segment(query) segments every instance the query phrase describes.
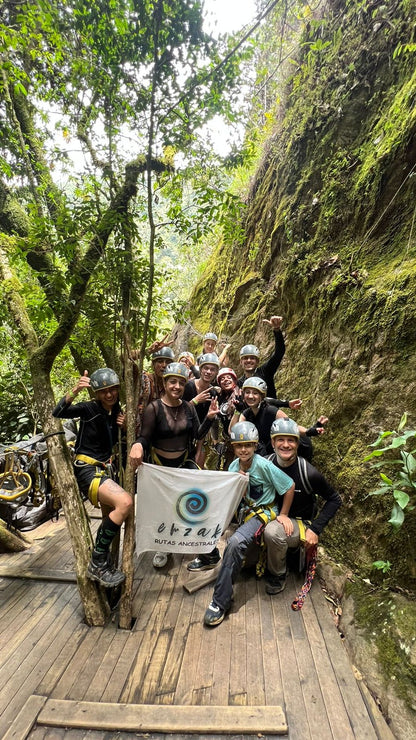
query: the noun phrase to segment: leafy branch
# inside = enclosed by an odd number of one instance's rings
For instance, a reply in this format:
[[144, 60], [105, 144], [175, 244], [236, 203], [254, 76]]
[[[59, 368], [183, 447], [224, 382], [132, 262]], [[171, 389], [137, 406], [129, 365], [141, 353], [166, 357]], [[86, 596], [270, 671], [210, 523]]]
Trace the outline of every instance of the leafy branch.
[[[376, 441], [369, 446], [374, 448], [372, 452], [364, 458], [364, 462], [371, 461], [374, 468], [392, 466], [393, 472], [388, 475], [384, 472], [380, 472], [380, 477], [383, 483], [379, 488], [370, 492], [368, 496], [381, 495], [389, 495], [393, 500], [391, 515], [389, 521], [395, 531], [399, 530], [404, 521], [405, 513], [412, 511], [415, 507], [416, 499], [416, 448], [410, 450], [406, 449], [411, 441], [416, 437], [416, 430], [404, 430], [407, 423], [407, 415], [405, 412], [401, 419], [397, 431], [381, 431]], [[383, 456], [383, 460], [378, 461], [374, 460]], [[394, 467], [399, 468], [396, 473]]]

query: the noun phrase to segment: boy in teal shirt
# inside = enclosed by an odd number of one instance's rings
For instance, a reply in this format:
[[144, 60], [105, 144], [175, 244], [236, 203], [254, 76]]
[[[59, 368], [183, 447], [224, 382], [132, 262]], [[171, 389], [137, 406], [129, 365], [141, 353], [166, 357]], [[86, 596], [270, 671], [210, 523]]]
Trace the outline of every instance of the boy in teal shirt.
[[[288, 515], [294, 494], [294, 483], [288, 476], [267, 460], [255, 453], [258, 440], [258, 431], [252, 422], [238, 422], [231, 430], [231, 439], [237, 459], [233, 461], [229, 467], [229, 471], [238, 472], [248, 476], [248, 488], [239, 510], [239, 518], [242, 523], [228, 541], [224, 554], [221, 569], [216, 582], [212, 600], [205, 613], [204, 622], [207, 626], [216, 626], [222, 622], [226, 613], [230, 609], [235, 578], [240, 570], [247, 548], [255, 541], [256, 533], [262, 525], [276, 519], [282, 524], [287, 535], [292, 533], [293, 525]], [[281, 502], [276, 500], [276, 496], [282, 497]]]

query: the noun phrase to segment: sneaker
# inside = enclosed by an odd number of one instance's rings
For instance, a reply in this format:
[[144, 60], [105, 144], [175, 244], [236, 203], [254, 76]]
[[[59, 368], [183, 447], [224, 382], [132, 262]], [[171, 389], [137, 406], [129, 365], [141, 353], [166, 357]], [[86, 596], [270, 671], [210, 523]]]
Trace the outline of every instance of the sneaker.
[[167, 564], [168, 560], [168, 553], [162, 552], [156, 552], [153, 558], [153, 567], [158, 568], [162, 568]]
[[216, 626], [222, 622], [225, 616], [225, 611], [218, 606], [213, 602], [211, 602], [205, 613], [204, 618], [204, 624], [208, 626]]
[[195, 572], [206, 571], [214, 568], [220, 560], [220, 555], [202, 555], [196, 558], [187, 564], [187, 569], [191, 572]]
[[94, 551], [87, 569], [87, 577], [97, 582], [101, 585], [108, 588], [115, 588], [124, 582], [125, 578], [125, 574], [119, 570], [115, 569], [108, 557], [107, 553], [97, 553]]
[[286, 574], [278, 575], [269, 574], [267, 580], [265, 589], [267, 594], [271, 595], [275, 595], [283, 591], [286, 585]]

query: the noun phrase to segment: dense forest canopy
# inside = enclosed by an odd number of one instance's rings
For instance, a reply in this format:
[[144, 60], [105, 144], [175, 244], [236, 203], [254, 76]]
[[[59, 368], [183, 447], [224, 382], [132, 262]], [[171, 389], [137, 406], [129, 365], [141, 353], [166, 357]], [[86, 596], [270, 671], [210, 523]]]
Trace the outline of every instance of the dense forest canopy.
[[25, 356], [42, 348], [42, 360], [49, 371], [56, 356], [60, 357], [54, 382], [61, 388], [77, 368], [119, 364], [122, 310], [128, 292], [130, 330], [135, 343], [170, 325], [183, 304], [186, 281], [173, 283], [170, 251], [177, 255], [174, 263], [191, 261], [192, 247], [226, 212], [234, 217], [239, 198], [227, 194], [216, 157], [201, 132], [213, 115], [234, 119], [233, 104], [237, 94], [238, 67], [243, 51], [235, 49], [236, 43], [211, 38], [204, 32], [200, 2], [107, 2], [17, 3], [12, 1], [2, 4], [2, 67], [0, 221], [2, 233], [2, 264], [8, 266], [2, 277], [17, 290], [26, 313], [24, 335], [25, 353], [16, 339], [16, 325], [22, 327], [16, 302], [12, 306], [8, 290], [2, 303], [4, 353], [1, 369], [4, 384], [18, 378], [13, 394], [5, 392], [2, 434], [28, 433], [37, 416]]

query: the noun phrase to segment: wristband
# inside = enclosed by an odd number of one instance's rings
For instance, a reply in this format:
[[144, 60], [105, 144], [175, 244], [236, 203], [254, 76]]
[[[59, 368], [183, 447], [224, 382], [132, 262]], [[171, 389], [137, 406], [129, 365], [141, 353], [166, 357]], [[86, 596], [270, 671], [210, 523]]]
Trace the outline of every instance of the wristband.
[[198, 405], [198, 402], [195, 397], [192, 399], [192, 401], [195, 406]]

